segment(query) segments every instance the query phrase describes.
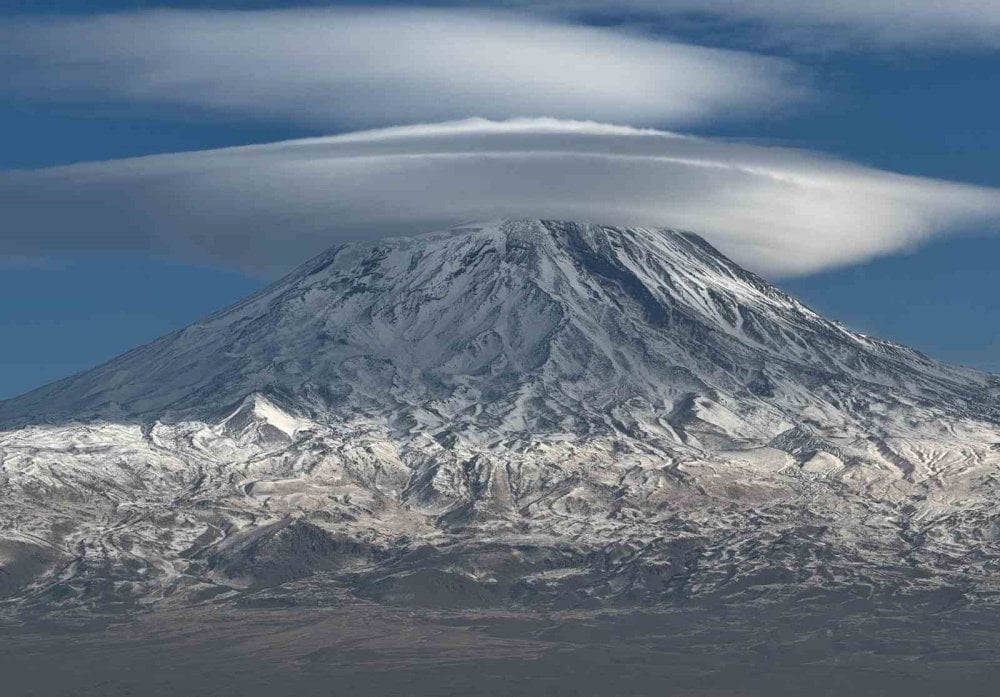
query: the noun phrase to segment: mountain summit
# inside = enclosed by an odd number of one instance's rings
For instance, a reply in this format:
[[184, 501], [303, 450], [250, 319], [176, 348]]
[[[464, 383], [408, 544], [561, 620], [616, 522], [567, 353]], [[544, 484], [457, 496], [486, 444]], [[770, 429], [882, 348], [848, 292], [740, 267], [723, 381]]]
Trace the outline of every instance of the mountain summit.
[[[80, 607], [282, 593], [315, 595], [330, 587], [387, 602], [434, 604], [653, 602], [734, 593], [767, 597], [795, 592], [935, 593], [958, 582], [969, 596], [989, 591], [1000, 458], [1000, 379], [938, 363], [911, 349], [855, 333], [821, 316], [728, 259], [696, 235], [659, 229], [504, 219], [408, 238], [339, 245], [235, 306], [89, 371], [0, 404], [0, 519], [0, 589], [19, 607]], [[301, 578], [326, 579], [303, 589]]]

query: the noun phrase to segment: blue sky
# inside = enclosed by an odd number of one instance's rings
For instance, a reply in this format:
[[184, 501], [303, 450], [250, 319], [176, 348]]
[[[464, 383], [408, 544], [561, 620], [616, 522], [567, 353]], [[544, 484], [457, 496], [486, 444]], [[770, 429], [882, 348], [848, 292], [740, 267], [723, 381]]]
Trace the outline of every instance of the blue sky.
[[[287, 73], [269, 72], [252, 62], [258, 36], [266, 44], [270, 17], [217, 25], [220, 32], [251, 36], [245, 72], [238, 63], [203, 90], [165, 91], [148, 96], [141, 88], [118, 89], [146, 79], [103, 55], [73, 67], [73, 82], [44, 71], [45, 64], [69, 59], [55, 40], [49, 56], [40, 54], [60, 13], [70, 18], [151, 7], [160, 3], [88, 2], [5, 2], [7, 50], [17, 60], [12, 89], [0, 88], [0, 172], [332, 135], [361, 129], [477, 117], [554, 116], [666, 130], [708, 138], [721, 156], [773, 159], [774, 146], [818, 153], [810, 173], [844, 161], [888, 172], [972, 185], [980, 189], [927, 192], [987, 209], [992, 188], [1000, 186], [1000, 40], [990, 39], [990, 14], [977, 15], [977, 2], [940, 16], [938, 3], [913, 3], [910, 15], [895, 15], [892, 3], [844, 3], [844, 16], [812, 15], [776, 0], [748, 4], [746, 11], [693, 11], [682, 1], [658, 4], [564, 3], [549, 9], [506, 3], [503, 14], [477, 15], [461, 27], [482, 42], [495, 35], [507, 46], [513, 37], [538, 34], [559, 60], [578, 59], [578, 38], [598, 84], [578, 84], [526, 87], [484, 65], [463, 65], [438, 101], [362, 87], [351, 94], [360, 106], [347, 109], [342, 98], [327, 100], [322, 90], [344, 94], [344, 84], [375, 83], [365, 64], [354, 81], [287, 88]], [[112, 236], [104, 229], [118, 222], [74, 213], [66, 220], [27, 214], [2, 224], [9, 244], [0, 246], [0, 292], [11, 301], [0, 304], [0, 399], [98, 363], [240, 298], [298, 259], [326, 245], [322, 236], [294, 248], [272, 268], [258, 262], [288, 243], [272, 230], [244, 242], [257, 256], [228, 257], [209, 241], [213, 254], [195, 252], [189, 239]], [[897, 227], [890, 239], [871, 246], [858, 236], [850, 254], [836, 255], [838, 241], [818, 248], [819, 264], [804, 263], [814, 248], [788, 251], [794, 262], [752, 252], [755, 230], [743, 231], [719, 245], [822, 312], [862, 331], [906, 343], [944, 360], [1000, 372], [1000, 303], [996, 302], [1000, 243], [994, 217], [967, 218], [943, 203], [912, 220], [904, 209], [873, 207], [871, 217]], [[169, 49], [205, 16], [181, 13], [176, 34], [163, 35], [156, 15], [135, 30], [150, 33], [151, 74], [186, 70]], [[601, 83], [603, 64], [637, 66], [663, 84], [663, 99], [618, 87], [613, 72]], [[439, 3], [447, 14], [428, 18], [425, 33], [466, 20], [464, 3]], [[356, 224], [330, 232], [329, 245], [354, 232], [392, 224], [352, 209]], [[170, 3], [188, 11], [280, 7], [282, 3]], [[212, 91], [253, 74], [247, 88], [220, 106]], [[413, 72], [394, 77], [391, 55], [372, 73], [407, 84], [430, 78]], [[105, 46], [121, 34], [113, 27], [105, 34], [71, 36]], [[50, 209], [76, 189], [60, 182], [44, 205]], [[669, 73], [674, 65], [700, 73], [708, 87]], [[859, 220], [836, 208], [828, 225], [856, 225]], [[953, 217], [963, 222], [940, 231], [929, 223]], [[672, 90], [691, 97], [691, 109], [680, 110]], [[74, 239], [41, 228], [72, 225]], [[25, 188], [5, 187], [0, 179], [0, 202]], [[410, 16], [396, 22], [386, 26], [405, 35]], [[865, 185], [848, 189], [865, 206]], [[930, 226], [919, 234], [905, 235], [910, 223]], [[758, 150], [720, 150], [735, 142]], [[483, 212], [494, 212], [494, 201], [482, 201]], [[520, 48], [527, 55], [537, 49], [530, 41]], [[476, 92], [480, 80], [493, 89]]]

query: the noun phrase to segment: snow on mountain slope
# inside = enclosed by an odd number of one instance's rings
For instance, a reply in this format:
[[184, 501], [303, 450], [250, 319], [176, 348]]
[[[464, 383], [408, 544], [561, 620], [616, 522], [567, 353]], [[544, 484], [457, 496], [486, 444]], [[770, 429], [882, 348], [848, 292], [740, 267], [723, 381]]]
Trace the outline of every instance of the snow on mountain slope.
[[544, 221], [493, 221], [412, 238], [341, 245], [242, 303], [92, 370], [0, 405], [0, 591], [20, 607], [106, 607], [267, 594], [321, 595], [324, 584], [387, 602], [560, 603], [663, 601], [681, 595], [768, 593], [812, 588], [832, 592], [988, 593], [993, 586], [1000, 446], [1000, 379], [936, 362], [910, 349], [860, 335], [825, 319], [730, 261], [694, 234]]
[[[705, 396], [716, 390], [773, 419], [774, 410], [811, 410], [823, 421], [850, 421], [858, 409], [877, 419], [877, 405], [932, 410], [946, 401], [949, 412], [996, 417], [998, 401], [984, 392], [992, 377], [936, 363], [909, 349], [855, 334], [822, 318], [758, 278], [738, 268], [696, 236], [667, 231], [583, 226], [562, 223], [505, 221], [413, 238], [336, 247], [249, 300], [96, 369], [0, 404], [0, 424], [86, 419], [136, 421], [214, 416], [253, 392], [269, 392], [321, 417], [366, 414], [436, 425], [457, 420], [490, 430], [513, 431], [536, 411], [557, 416], [570, 432], [609, 423], [603, 412], [634, 399], [644, 400], [646, 413], [676, 412], [693, 392]], [[531, 421], [533, 432], [553, 430]], [[705, 399], [690, 404], [697, 412]]]

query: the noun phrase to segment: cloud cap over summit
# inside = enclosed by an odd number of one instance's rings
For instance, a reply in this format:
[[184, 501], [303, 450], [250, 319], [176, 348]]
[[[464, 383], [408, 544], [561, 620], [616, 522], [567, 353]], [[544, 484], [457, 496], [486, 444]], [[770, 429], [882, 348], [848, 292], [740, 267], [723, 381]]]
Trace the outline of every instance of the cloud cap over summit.
[[594, 222], [666, 226], [701, 233], [742, 264], [772, 275], [795, 275], [853, 263], [916, 245], [932, 236], [967, 229], [994, 230], [1000, 217], [1000, 193], [993, 189], [894, 174], [802, 151], [683, 136], [667, 132], [585, 122], [539, 119], [502, 121], [472, 120], [394, 128], [262, 145], [0, 173], [1, 223], [8, 232], [0, 243], [0, 255], [21, 258], [95, 250], [138, 251], [274, 275], [337, 242], [419, 232], [467, 220], [500, 217], [573, 219]]

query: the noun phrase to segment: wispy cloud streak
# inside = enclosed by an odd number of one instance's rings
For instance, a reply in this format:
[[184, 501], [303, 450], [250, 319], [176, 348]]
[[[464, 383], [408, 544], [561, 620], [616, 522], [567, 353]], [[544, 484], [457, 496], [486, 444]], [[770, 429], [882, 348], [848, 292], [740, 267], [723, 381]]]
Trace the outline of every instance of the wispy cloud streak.
[[729, 32], [763, 40], [770, 44], [791, 44], [801, 48], [845, 49], [850, 50], [906, 46], [932, 46], [987, 49], [1000, 48], [1000, 7], [995, 0], [623, 0], [483, 0], [479, 6], [512, 8], [561, 16], [605, 17], [618, 21], [662, 22], [667, 29], [703, 24], [728, 26]]

